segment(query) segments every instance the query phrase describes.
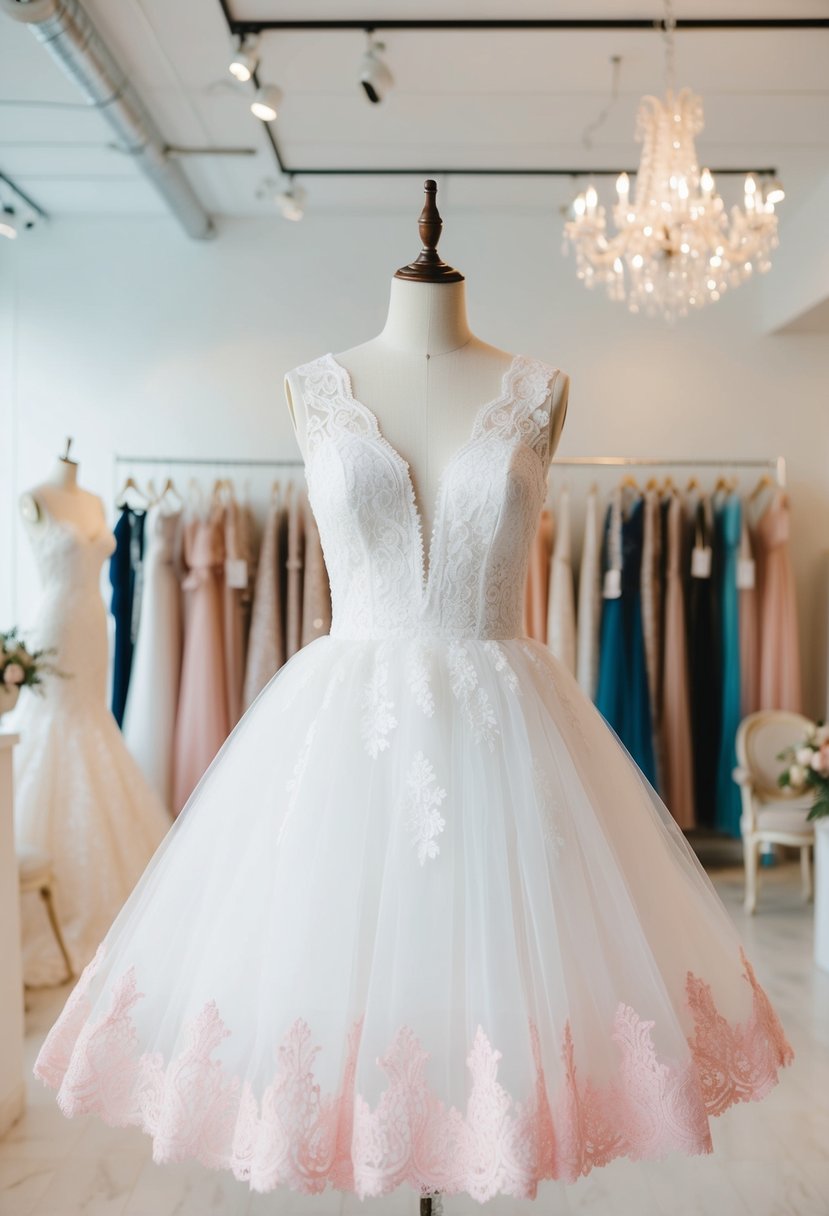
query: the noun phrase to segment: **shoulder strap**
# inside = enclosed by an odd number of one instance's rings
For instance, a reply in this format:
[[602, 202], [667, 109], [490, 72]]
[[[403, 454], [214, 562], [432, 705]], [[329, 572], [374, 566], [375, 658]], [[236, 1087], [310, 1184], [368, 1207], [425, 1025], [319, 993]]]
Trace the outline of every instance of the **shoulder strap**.
[[353, 408], [353, 400], [345, 371], [330, 354], [326, 354], [296, 368], [292, 375], [299, 388], [305, 416], [308, 454], [312, 454], [323, 440], [330, 438], [339, 431], [361, 432], [365, 430], [365, 423], [359, 412]]
[[559, 370], [535, 358], [520, 356], [514, 359], [504, 378], [503, 392], [485, 412], [480, 421], [480, 431], [497, 431], [505, 437], [516, 436], [535, 450], [546, 472], [552, 455], [550, 440], [552, 420], [552, 404], [555, 382], [560, 374]]

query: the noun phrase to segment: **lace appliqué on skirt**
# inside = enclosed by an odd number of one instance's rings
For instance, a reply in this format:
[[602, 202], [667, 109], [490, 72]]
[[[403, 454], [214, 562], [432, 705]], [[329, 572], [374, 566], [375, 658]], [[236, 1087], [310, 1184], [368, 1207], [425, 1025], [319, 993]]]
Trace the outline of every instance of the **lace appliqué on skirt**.
[[745, 977], [752, 990], [752, 1009], [745, 1023], [730, 1024], [717, 1012], [709, 985], [689, 972], [685, 989], [694, 1026], [686, 1061], [671, 1064], [658, 1059], [652, 1037], [653, 1024], [622, 1003], [608, 1031], [618, 1049], [618, 1067], [611, 1080], [597, 1084], [577, 1066], [574, 1036], [568, 1021], [561, 1035], [562, 1080], [550, 1094], [542, 1062], [538, 1027], [529, 1025], [537, 1079], [531, 1092], [516, 1098], [497, 1081], [500, 1055], [479, 1025], [468, 1053], [469, 1086], [465, 1110], [443, 1104], [425, 1077], [428, 1052], [410, 1028], [402, 1026], [378, 1063], [389, 1083], [373, 1108], [355, 1088], [362, 1019], [355, 1020], [346, 1044], [339, 1091], [323, 1095], [313, 1070], [320, 1049], [302, 1017], [289, 1026], [275, 1053], [273, 1079], [259, 1098], [248, 1084], [226, 1074], [213, 1053], [230, 1033], [213, 1001], [185, 1028], [183, 1049], [167, 1063], [156, 1053], [142, 1053], [131, 1012], [141, 998], [133, 968], [112, 986], [109, 1009], [92, 1023], [88, 990], [103, 954], [99, 949], [46, 1040], [35, 1065], [35, 1075], [58, 1091], [58, 1103], [67, 1116], [95, 1113], [114, 1126], [137, 1125], [152, 1136], [156, 1162], [194, 1159], [209, 1167], [228, 1169], [259, 1192], [282, 1185], [313, 1194], [332, 1186], [364, 1197], [384, 1195], [404, 1183], [424, 1192], [466, 1193], [482, 1203], [500, 1193], [532, 1199], [542, 1179], [574, 1180], [619, 1156], [650, 1160], [675, 1150], [694, 1155], [712, 1150], [707, 1119], [737, 1102], [762, 1098], [794, 1056], [782, 1028], [746, 957], [742, 956]]

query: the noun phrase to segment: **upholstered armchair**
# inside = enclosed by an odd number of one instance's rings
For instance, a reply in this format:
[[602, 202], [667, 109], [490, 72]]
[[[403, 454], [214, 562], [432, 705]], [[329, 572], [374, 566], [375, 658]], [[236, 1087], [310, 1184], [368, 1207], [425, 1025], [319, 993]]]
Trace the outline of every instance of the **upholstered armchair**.
[[777, 779], [785, 764], [778, 757], [785, 748], [799, 744], [811, 722], [798, 713], [774, 710], [751, 713], [741, 722], [736, 739], [738, 766], [732, 775], [740, 788], [742, 800], [741, 828], [745, 871], [745, 909], [752, 914], [756, 911], [760, 846], [767, 842], [791, 846], [800, 849], [802, 890], [804, 899], [808, 900], [812, 894], [811, 849], [814, 844], [814, 824], [806, 820], [812, 801], [811, 796], [781, 788]]

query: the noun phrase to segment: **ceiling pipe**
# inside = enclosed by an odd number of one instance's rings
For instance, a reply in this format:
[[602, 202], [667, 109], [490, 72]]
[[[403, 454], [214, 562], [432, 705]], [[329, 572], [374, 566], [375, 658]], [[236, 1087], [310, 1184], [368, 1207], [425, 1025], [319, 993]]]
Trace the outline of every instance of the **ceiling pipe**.
[[165, 201], [171, 212], [191, 238], [205, 239], [215, 235], [214, 225], [178, 162], [171, 157], [167, 144], [130, 82], [77, 0], [0, 0], [0, 10], [16, 21], [27, 25], [64, 71], [113, 129], [120, 149], [129, 155]]

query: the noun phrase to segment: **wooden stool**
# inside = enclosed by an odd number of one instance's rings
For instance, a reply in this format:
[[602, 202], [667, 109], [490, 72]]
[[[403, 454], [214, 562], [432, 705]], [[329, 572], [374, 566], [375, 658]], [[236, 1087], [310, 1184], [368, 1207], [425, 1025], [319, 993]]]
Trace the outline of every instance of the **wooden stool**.
[[20, 890], [21, 894], [37, 890], [43, 900], [52, 930], [66, 965], [66, 981], [74, 979], [74, 971], [55, 911], [53, 899], [53, 877], [51, 860], [48, 855], [35, 849], [18, 845], [17, 854]]

